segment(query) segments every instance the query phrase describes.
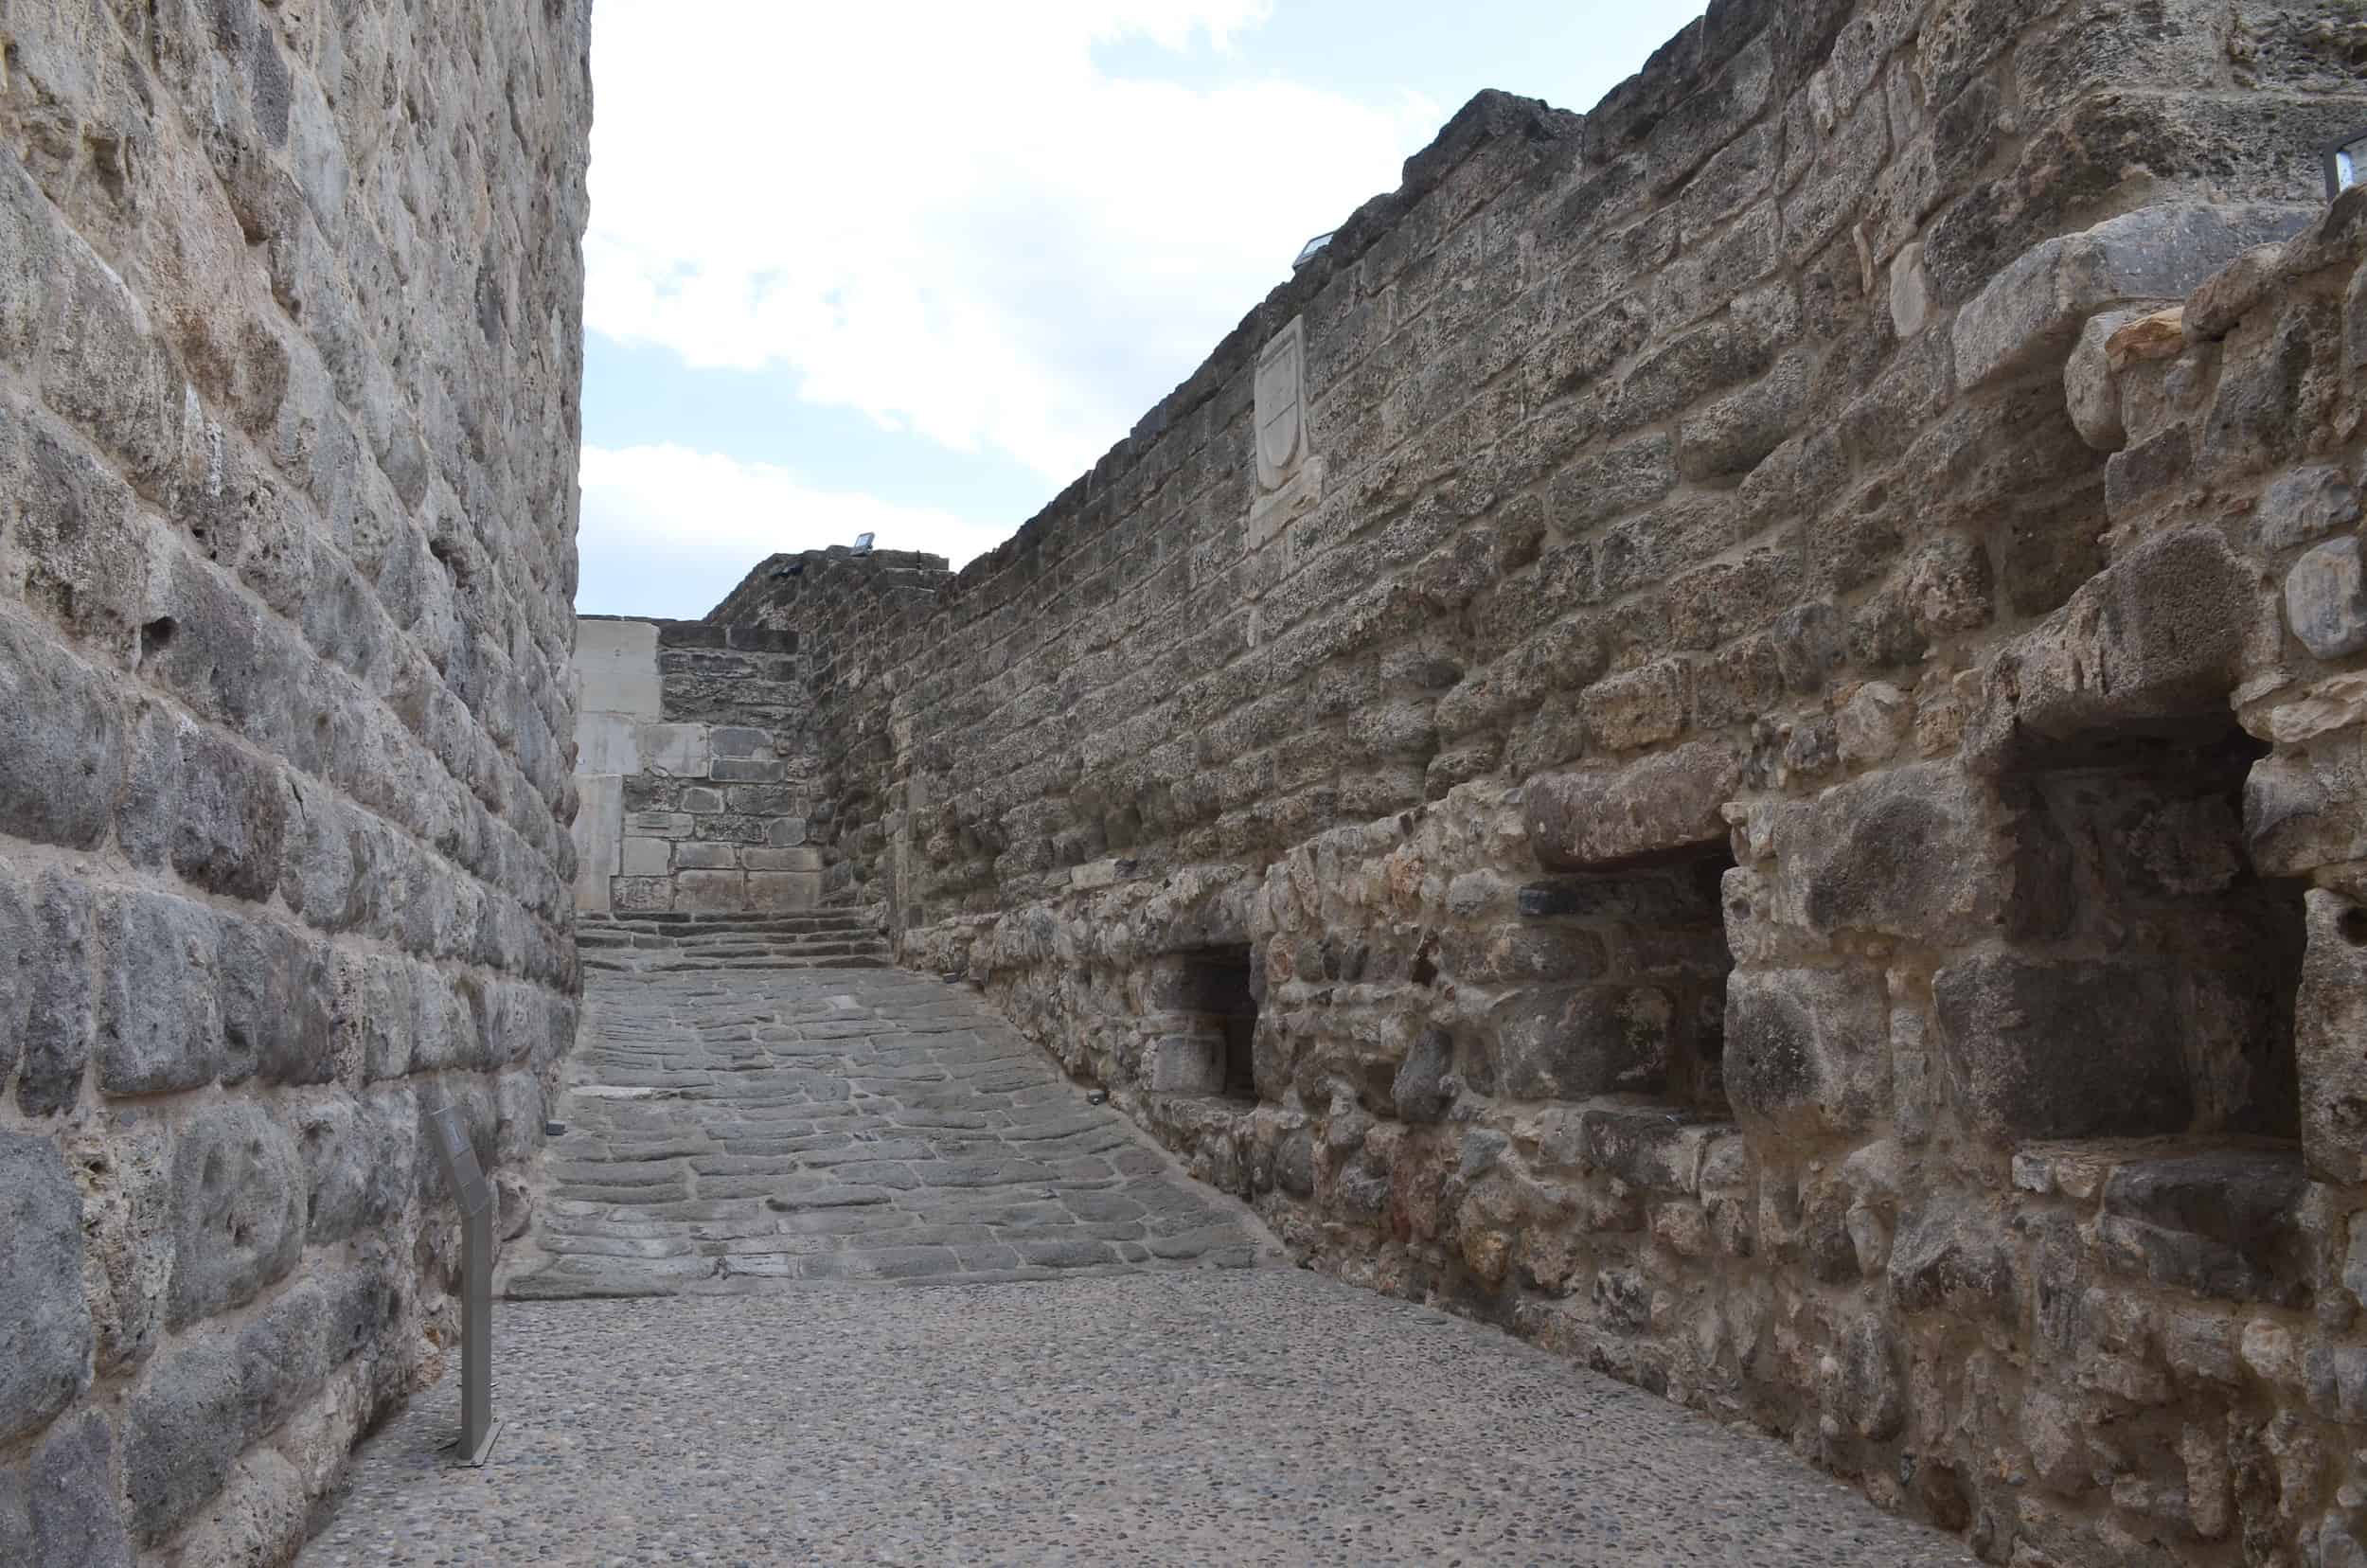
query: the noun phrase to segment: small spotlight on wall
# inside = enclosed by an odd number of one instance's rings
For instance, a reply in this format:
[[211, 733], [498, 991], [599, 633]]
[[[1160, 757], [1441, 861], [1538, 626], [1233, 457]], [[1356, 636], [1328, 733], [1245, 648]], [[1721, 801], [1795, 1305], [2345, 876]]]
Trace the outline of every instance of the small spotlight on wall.
[[2335, 199], [2351, 187], [2361, 183], [2362, 173], [2367, 171], [2367, 126], [2347, 132], [2327, 143], [2320, 150], [2328, 201]]
[[863, 555], [869, 553], [873, 546], [875, 534], [871, 532], [863, 532], [858, 536], [852, 547], [852, 552], [857, 555]]
[[1334, 230], [1316, 236], [1305, 244], [1292, 262], [1292, 268], [1294, 272], [1302, 268], [1326, 247], [1338, 231]]

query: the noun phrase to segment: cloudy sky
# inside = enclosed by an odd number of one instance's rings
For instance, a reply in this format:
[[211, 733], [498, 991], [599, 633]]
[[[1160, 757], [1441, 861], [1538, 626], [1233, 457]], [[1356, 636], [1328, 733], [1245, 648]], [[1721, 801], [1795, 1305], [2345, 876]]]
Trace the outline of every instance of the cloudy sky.
[[766, 554], [878, 536], [881, 546], [935, 550], [959, 565], [1009, 535], [1184, 377], [1287, 270], [1298, 246], [1398, 180], [1400, 167], [1474, 91], [1493, 85], [1583, 111], [1700, 9], [1693, 0], [603, 0], [594, 10], [595, 125], [591, 173], [580, 610], [697, 617]]

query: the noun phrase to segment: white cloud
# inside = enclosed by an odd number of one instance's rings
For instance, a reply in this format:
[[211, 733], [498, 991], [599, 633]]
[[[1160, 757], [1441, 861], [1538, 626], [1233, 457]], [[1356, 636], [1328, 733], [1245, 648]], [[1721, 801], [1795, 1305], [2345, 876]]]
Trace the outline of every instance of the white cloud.
[[587, 298], [588, 326], [616, 338], [666, 345], [695, 367], [791, 367], [809, 401], [846, 406], [962, 452], [999, 448], [1056, 484], [1083, 470], [1285, 275], [1298, 245], [1396, 181], [1402, 154], [1435, 130], [1438, 109], [1416, 98], [1386, 109], [1274, 79], [1201, 88], [1105, 75], [1091, 58], [1095, 43], [1140, 37], [1172, 49], [1217, 48], [1264, 17], [1272, 0], [916, 0], [903, 4], [828, 5], [768, 0], [601, 0], [594, 23], [596, 89]]
[[787, 470], [667, 444], [612, 449], [586, 446], [582, 451], [579, 611], [595, 614], [641, 614], [685, 619], [702, 616], [761, 559], [777, 551], [810, 548], [816, 540], [849, 543], [862, 532], [875, 532], [879, 547], [941, 553], [957, 568], [1001, 541], [1008, 527], [976, 523], [935, 509], [899, 507], [870, 496], [816, 490]]

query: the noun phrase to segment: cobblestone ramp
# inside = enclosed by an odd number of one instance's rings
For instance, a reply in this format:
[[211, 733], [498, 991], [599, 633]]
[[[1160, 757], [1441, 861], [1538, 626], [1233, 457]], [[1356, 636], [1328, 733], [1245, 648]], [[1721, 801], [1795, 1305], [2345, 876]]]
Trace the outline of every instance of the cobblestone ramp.
[[1183, 1267], [1249, 1266], [1274, 1250], [1243, 1208], [1190, 1181], [1120, 1114], [1090, 1104], [1045, 1056], [961, 989], [894, 971], [810, 970], [587, 975], [584, 1031], [556, 1114], [568, 1130], [547, 1146], [536, 1226], [505, 1264], [506, 1294], [517, 1298], [731, 1293], [834, 1281], [1005, 1281]]

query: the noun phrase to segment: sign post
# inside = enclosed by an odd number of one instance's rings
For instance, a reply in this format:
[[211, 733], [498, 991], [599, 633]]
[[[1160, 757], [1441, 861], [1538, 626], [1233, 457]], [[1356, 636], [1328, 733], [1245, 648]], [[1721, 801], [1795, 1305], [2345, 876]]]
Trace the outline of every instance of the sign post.
[[464, 1237], [462, 1296], [462, 1432], [457, 1444], [459, 1467], [478, 1468], [486, 1464], [501, 1426], [491, 1417], [490, 1387], [491, 1316], [490, 1288], [493, 1264], [491, 1193], [455, 1108], [449, 1103], [430, 1114], [431, 1132], [462, 1214]]

